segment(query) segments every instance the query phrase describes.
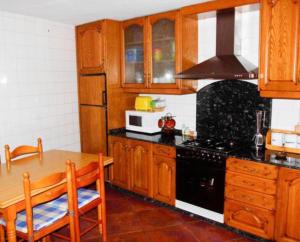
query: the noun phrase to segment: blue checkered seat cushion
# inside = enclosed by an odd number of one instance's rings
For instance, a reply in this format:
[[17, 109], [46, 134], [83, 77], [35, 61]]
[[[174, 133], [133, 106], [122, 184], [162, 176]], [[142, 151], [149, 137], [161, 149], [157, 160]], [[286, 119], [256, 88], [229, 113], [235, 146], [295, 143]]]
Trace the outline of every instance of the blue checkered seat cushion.
[[[79, 188], [77, 191], [78, 201], [78, 207], [81, 208], [94, 200], [100, 197], [99, 193], [95, 190], [83, 188]], [[60, 197], [50, 202], [53, 206], [55, 206], [59, 207], [63, 209], [67, 209], [68, 207], [68, 201], [67, 194], [65, 194]]]
[[[67, 214], [67, 206], [66, 208], [62, 206], [53, 206], [52, 201], [50, 202], [38, 205], [33, 208], [33, 228], [36, 232], [37, 231], [41, 229], [50, 225]], [[26, 212], [25, 210], [18, 213], [17, 214], [16, 223], [15, 221], [16, 230], [25, 233], [27, 233]], [[5, 220], [2, 217], [0, 220], [0, 224], [5, 226], [6, 224]]]

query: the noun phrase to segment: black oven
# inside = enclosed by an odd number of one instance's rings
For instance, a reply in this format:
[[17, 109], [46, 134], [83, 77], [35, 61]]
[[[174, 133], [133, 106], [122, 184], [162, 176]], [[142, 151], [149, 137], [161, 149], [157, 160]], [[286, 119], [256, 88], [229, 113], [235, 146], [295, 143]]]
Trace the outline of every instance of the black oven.
[[193, 150], [177, 148], [176, 169], [176, 199], [199, 207], [223, 214], [224, 206], [224, 195], [225, 179], [226, 155], [224, 154], [202, 150]]

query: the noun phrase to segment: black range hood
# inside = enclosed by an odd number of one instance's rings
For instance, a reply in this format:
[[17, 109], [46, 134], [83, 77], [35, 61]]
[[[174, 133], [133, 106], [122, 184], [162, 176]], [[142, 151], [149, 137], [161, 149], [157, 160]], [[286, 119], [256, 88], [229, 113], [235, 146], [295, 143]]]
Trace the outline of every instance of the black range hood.
[[216, 56], [211, 58], [192, 67], [174, 76], [179, 79], [258, 79], [258, 68], [250, 62], [241, 56], [234, 54], [234, 35], [235, 13], [235, 8], [217, 11], [217, 21], [216, 52]]

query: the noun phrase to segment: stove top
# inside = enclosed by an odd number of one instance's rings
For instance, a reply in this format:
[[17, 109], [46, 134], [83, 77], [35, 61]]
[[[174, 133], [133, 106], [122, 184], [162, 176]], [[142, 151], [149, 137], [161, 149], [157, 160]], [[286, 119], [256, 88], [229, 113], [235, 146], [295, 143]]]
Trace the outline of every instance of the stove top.
[[188, 140], [182, 143], [180, 146], [183, 147], [195, 149], [204, 149], [210, 151], [215, 151], [226, 154], [238, 149], [242, 147], [239, 143], [232, 141], [223, 141], [207, 138], [209, 139], [202, 139]]

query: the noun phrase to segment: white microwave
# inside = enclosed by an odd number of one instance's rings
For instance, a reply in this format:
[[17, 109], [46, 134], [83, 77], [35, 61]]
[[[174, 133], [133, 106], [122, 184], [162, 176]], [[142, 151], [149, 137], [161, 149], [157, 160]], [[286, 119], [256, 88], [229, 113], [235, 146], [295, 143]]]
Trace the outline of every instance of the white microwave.
[[149, 112], [141, 111], [127, 110], [126, 113], [126, 130], [134, 131], [138, 132], [149, 133], [153, 134], [161, 131], [161, 128], [158, 127], [158, 121], [163, 115], [164, 117], [164, 112]]

